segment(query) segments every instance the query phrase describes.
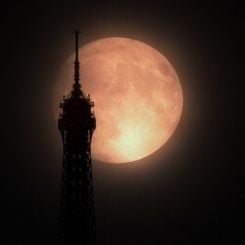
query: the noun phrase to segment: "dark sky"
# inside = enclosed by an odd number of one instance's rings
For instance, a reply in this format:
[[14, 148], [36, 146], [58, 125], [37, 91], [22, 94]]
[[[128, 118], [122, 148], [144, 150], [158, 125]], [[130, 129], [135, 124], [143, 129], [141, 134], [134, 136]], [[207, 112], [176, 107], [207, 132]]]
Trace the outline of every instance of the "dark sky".
[[12, 1], [8, 4], [1, 6], [0, 60], [1, 64], [1, 125], [2, 152], [1, 163], [1, 219], [0, 243], [4, 245], [9, 244], [56, 244], [60, 199], [60, 192], [62, 148], [61, 140], [52, 111], [53, 101], [52, 95], [59, 69], [73, 49], [73, 31], [78, 27], [83, 33], [81, 44], [104, 37], [117, 36], [134, 38], [147, 43], [166, 55], [175, 68], [180, 78], [184, 94], [184, 111], [179, 125], [174, 135], [164, 147], [146, 159], [132, 164], [116, 165], [93, 162], [97, 234], [99, 244], [170, 244], [221, 244], [227, 241], [234, 245], [241, 238], [238, 207], [242, 189], [238, 177], [238, 159], [237, 129], [238, 125], [237, 108], [238, 72], [236, 68], [238, 39], [237, 32], [237, 8], [232, 0], [228, 5], [221, 1], [212, 1], [203, 3], [176, 3], [149, 1], [89, 1], [89, 4], [82, 1]]

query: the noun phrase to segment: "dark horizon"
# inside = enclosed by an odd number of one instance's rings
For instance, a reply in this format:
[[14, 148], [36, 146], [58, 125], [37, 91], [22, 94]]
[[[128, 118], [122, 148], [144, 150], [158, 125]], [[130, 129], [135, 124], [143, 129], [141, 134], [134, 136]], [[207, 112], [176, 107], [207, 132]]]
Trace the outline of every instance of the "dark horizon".
[[114, 1], [85, 3], [76, 0], [71, 3], [52, 1], [21, 2], [13, 1], [3, 5], [1, 44], [2, 92], [3, 108], [2, 112], [3, 146], [2, 172], [3, 190], [1, 214], [2, 230], [1, 244], [57, 244], [62, 160], [62, 145], [57, 126], [57, 119], [53, 114], [53, 92], [57, 79], [57, 75], [65, 60], [73, 51], [72, 32], [78, 28], [83, 32], [80, 45], [105, 37], [116, 36], [133, 38], [147, 43], [166, 55], [175, 68], [180, 78], [184, 94], [184, 108], [181, 120], [176, 131], [166, 145], [145, 159], [131, 163], [114, 165], [93, 160], [93, 169], [96, 223], [98, 244], [170, 244], [189, 243], [204, 244], [215, 242], [219, 244], [226, 242], [235, 243], [243, 239], [240, 233], [240, 211], [238, 207], [242, 192], [238, 177], [239, 173], [238, 136], [237, 94], [239, 75], [237, 71], [237, 22], [237, 7], [234, 3], [214, 2], [198, 3], [166, 4], [155, 1], [137, 4], [129, 1], [115, 2]]

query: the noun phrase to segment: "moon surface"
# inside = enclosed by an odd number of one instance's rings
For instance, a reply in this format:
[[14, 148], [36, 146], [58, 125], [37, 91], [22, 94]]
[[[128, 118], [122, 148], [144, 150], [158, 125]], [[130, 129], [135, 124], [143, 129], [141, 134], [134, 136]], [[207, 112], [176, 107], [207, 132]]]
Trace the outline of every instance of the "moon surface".
[[[97, 40], [87, 44], [79, 49], [80, 69], [80, 80], [82, 88], [85, 93], [90, 94], [92, 99], [95, 103], [94, 109], [97, 122], [97, 127], [94, 134], [92, 144], [92, 157], [102, 162], [119, 163], [130, 162], [144, 158], [156, 151], [165, 144], [174, 132], [177, 126], [181, 116], [183, 105], [183, 95], [181, 85], [178, 77], [174, 69], [165, 56], [150, 46], [140, 41], [126, 38], [116, 37], [111, 37]], [[72, 54], [65, 63], [58, 81], [56, 85], [56, 94], [60, 99], [65, 92], [70, 93], [73, 82], [73, 65], [74, 55]]]

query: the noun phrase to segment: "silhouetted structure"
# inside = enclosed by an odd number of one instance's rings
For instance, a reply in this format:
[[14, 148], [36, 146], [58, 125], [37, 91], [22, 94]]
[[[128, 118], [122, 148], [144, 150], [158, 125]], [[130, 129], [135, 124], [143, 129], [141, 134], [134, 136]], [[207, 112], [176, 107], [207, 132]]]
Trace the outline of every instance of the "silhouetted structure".
[[58, 123], [58, 127], [62, 137], [63, 143], [63, 160], [62, 183], [62, 194], [61, 207], [62, 211], [61, 218], [61, 226], [62, 244], [69, 245], [73, 245], [77, 244], [82, 245], [96, 245], [95, 228], [94, 205], [93, 192], [92, 167], [91, 158], [91, 144], [92, 136], [96, 126], [96, 121], [92, 109], [94, 103], [90, 100], [90, 96], [86, 96], [82, 90], [79, 81], [78, 39], [79, 33], [77, 30], [75, 33], [75, 56], [74, 69], [75, 71], [73, 89], [70, 96], [66, 98], [60, 103], [60, 107], [62, 110]]

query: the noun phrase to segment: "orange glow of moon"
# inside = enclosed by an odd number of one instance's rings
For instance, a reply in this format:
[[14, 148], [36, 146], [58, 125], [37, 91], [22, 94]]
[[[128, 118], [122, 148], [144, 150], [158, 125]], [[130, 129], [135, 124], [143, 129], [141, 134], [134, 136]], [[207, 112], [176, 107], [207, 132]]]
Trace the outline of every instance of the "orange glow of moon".
[[[97, 127], [93, 136], [92, 149], [92, 157], [103, 162], [120, 163], [129, 162], [141, 159], [149, 155], [157, 150], [164, 145], [174, 132], [180, 119], [183, 105], [183, 95], [181, 85], [178, 77], [172, 66], [164, 56], [152, 47], [142, 42], [127, 38], [113, 37], [94, 41], [80, 48], [80, 77], [82, 88], [87, 94], [90, 93], [92, 99], [95, 103], [95, 114], [97, 122]], [[57, 88], [60, 98], [64, 91], [70, 92], [72, 86], [73, 68], [72, 70], [73, 58], [72, 54], [67, 60], [58, 82]]]

